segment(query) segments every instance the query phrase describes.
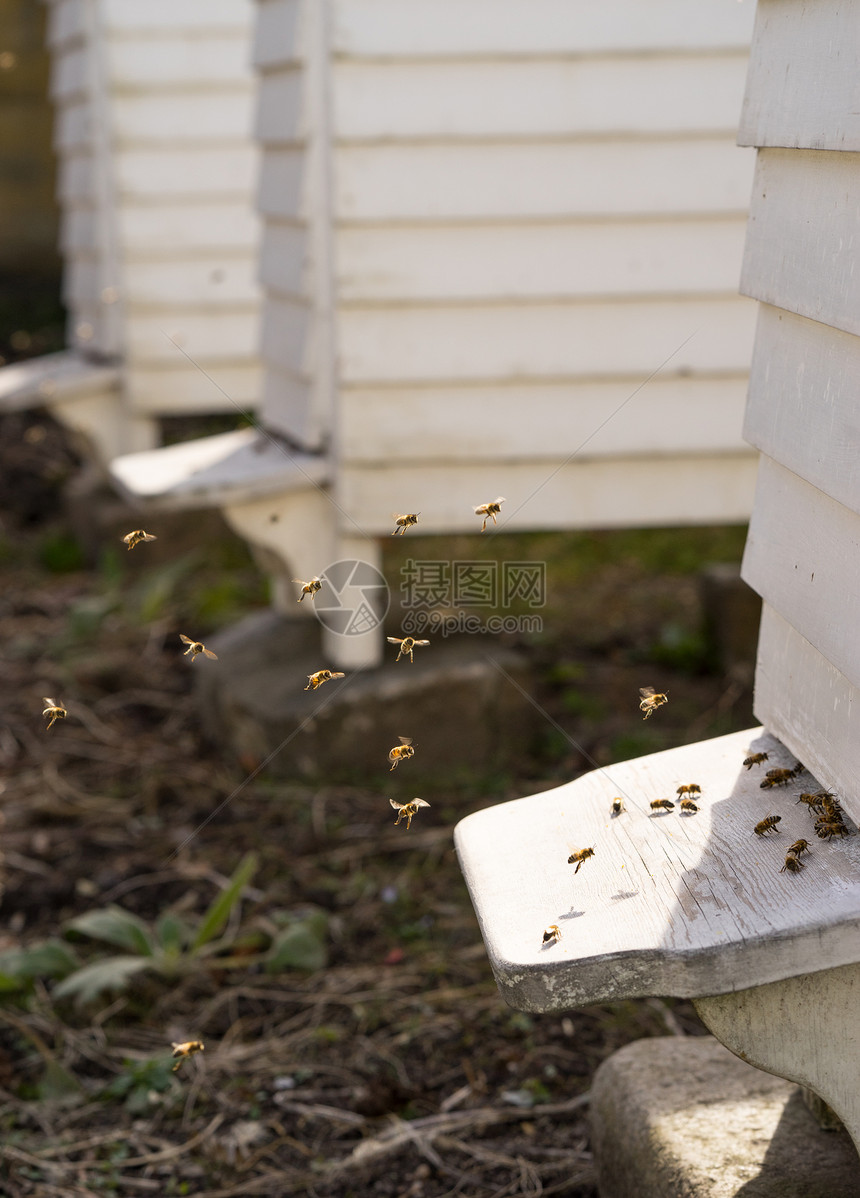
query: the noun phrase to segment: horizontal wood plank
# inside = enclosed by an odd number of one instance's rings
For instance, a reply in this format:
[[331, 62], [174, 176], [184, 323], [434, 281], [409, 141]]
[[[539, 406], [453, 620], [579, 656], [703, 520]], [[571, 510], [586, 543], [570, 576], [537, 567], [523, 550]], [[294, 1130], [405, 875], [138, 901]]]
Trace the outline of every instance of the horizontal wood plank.
[[298, 141], [307, 135], [307, 116], [304, 89], [306, 84], [305, 73], [299, 65], [292, 65], [268, 72], [259, 78], [254, 129], [254, 136], [266, 146], [276, 145]]
[[860, 517], [767, 456], [761, 456], [754, 509], [743, 560], [742, 575], [746, 582], [854, 685], [860, 685], [860, 641], [856, 635], [860, 619]]
[[758, 152], [741, 282], [743, 294], [854, 334], [860, 334], [860, 274], [854, 270], [854, 253], [860, 221], [860, 161], [854, 155], [830, 151], [767, 149]]
[[62, 154], [70, 154], [76, 152], [90, 152], [93, 146], [96, 112], [91, 99], [87, 98], [64, 103], [55, 110], [53, 137], [54, 148]]
[[658, 0], [645, 7], [636, 0], [580, 0], [574, 5], [565, 0], [468, 0], [411, 0], [407, 6], [400, 0], [334, 0], [333, 47], [338, 54], [375, 57], [390, 56], [416, 57], [497, 54], [518, 55], [704, 48], [721, 49], [749, 45], [753, 18], [752, 5], [728, 5], [716, 0], [700, 0], [693, 9], [681, 0]]
[[252, 59], [256, 68], [268, 68], [277, 64], [283, 64], [301, 59], [304, 53], [302, 41], [302, 0], [257, 0]]
[[53, 52], [66, 44], [83, 38], [86, 30], [86, 17], [84, 0], [49, 0], [46, 32], [46, 43]]
[[158, 305], [168, 308], [184, 305], [200, 305], [210, 311], [219, 305], [254, 304], [260, 302], [261, 294], [257, 281], [255, 256], [250, 252], [228, 255], [211, 252], [204, 258], [174, 256], [159, 260], [131, 258], [123, 265], [123, 292], [128, 299], [137, 304]]
[[734, 140], [746, 72], [746, 53], [715, 56], [648, 56], [641, 58], [506, 61], [336, 62], [332, 73], [334, 135], [343, 140], [502, 137], [685, 133], [692, 132], [723, 133]]
[[125, 148], [117, 152], [114, 159], [115, 178], [123, 201], [133, 200], [211, 197], [219, 201], [225, 197], [243, 197], [250, 206], [259, 166], [257, 148], [246, 139], [233, 144], [208, 148], [162, 146], [158, 148]]
[[148, 0], [142, 5], [139, 0], [102, 0], [103, 19], [107, 27], [128, 32], [138, 31], [147, 32], [159, 30], [173, 32], [179, 27], [202, 32], [210, 30], [243, 30], [249, 28], [253, 9], [253, 0], [207, 0], [202, 4], [197, 0]]
[[506, 497], [499, 526], [513, 532], [551, 529], [648, 527], [745, 522], [751, 512], [756, 468], [755, 457], [748, 452], [720, 455], [667, 455], [660, 458], [591, 458], [577, 454], [575, 442], [561, 450], [556, 443], [548, 445], [544, 460], [451, 462], [450, 457], [423, 461], [417, 470], [415, 461], [364, 464], [343, 462], [339, 474], [339, 503], [368, 535], [391, 535], [390, 513], [395, 509], [421, 512], [420, 532], [429, 534], [479, 531], [473, 507], [500, 493]]
[[[856, 714], [860, 700], [860, 691], [768, 603], [763, 606], [756, 675], [754, 709], [757, 718], [761, 719], [820, 780], [823, 786], [837, 794], [847, 813], [856, 824], [860, 822], [860, 744], [856, 729]], [[855, 837], [850, 843], [855, 847], [860, 841]], [[858, 886], [856, 869], [853, 886]]]
[[659, 375], [639, 390], [641, 380], [586, 381], [567, 383], [459, 387], [381, 388], [346, 388], [341, 391], [339, 416], [341, 453], [348, 462], [420, 461], [430, 459], [468, 462], [543, 459], [557, 446], [581, 447], [582, 457], [662, 457], [686, 453], [717, 454], [746, 452], [741, 433], [746, 386], [745, 376], [718, 379]]
[[261, 369], [258, 360], [232, 363], [207, 362], [204, 371], [177, 352], [172, 364], [131, 361], [124, 365], [123, 376], [124, 395], [130, 411], [138, 415], [171, 415], [224, 412], [235, 412], [238, 420], [240, 411], [259, 408], [262, 385]]
[[80, 254], [95, 254], [98, 244], [98, 223], [94, 205], [90, 202], [79, 206], [64, 205], [61, 212], [60, 221], [59, 246], [65, 258]]
[[147, 94], [118, 94], [112, 100], [112, 125], [115, 142], [121, 147], [128, 143], [158, 143], [174, 145], [181, 142], [190, 144], [242, 140], [250, 137], [252, 125], [253, 95], [250, 80], [242, 83], [205, 91], [184, 93], [179, 91]]
[[58, 165], [56, 188], [56, 194], [63, 205], [67, 204], [74, 207], [95, 201], [97, 193], [96, 167], [94, 157], [88, 154], [78, 154], [62, 157]]
[[265, 363], [299, 376], [310, 377], [315, 364], [315, 350], [313, 342], [314, 322], [309, 302], [297, 298], [273, 297], [269, 294], [263, 307], [261, 343], [261, 353]]
[[345, 302], [485, 298], [493, 299], [676, 294], [736, 293], [738, 284], [746, 223], [739, 217], [678, 221], [544, 223], [529, 225], [444, 226], [340, 228], [336, 237], [336, 284], [339, 299]]
[[747, 82], [738, 138], [742, 145], [860, 151], [860, 109], [857, 104], [857, 36], [858, 8], [836, 0], [819, 0], [814, 4], [799, 4], [791, 0], [758, 0]]
[[860, 513], [860, 472], [857, 468], [857, 446], [860, 441], [860, 420], [857, 408], [857, 380], [860, 376], [860, 338], [764, 304], [759, 312], [743, 435], [751, 444], [854, 512]]
[[[515, 379], [612, 375], [649, 375], [667, 358], [673, 372], [744, 372], [750, 360], [755, 320], [755, 307], [734, 296], [723, 300], [633, 301], [377, 307], [341, 307], [339, 323], [340, 375], [344, 383]], [[273, 318], [285, 326], [289, 317], [278, 318], [276, 302], [270, 300]]]
[[123, 204], [120, 216], [121, 238], [125, 252], [161, 255], [168, 251], [193, 252], [200, 250], [256, 250], [259, 237], [259, 224], [250, 204], [226, 200], [203, 204], [198, 202], [166, 204]]
[[51, 57], [50, 81], [49, 94], [54, 103], [67, 103], [72, 97], [85, 96], [92, 90], [93, 65], [92, 58], [94, 50], [91, 44], [76, 43], [62, 52], [56, 50]]
[[300, 148], [292, 149], [266, 150], [262, 156], [257, 194], [257, 205], [261, 215], [279, 220], [292, 219], [308, 219], [310, 214], [307, 198], [308, 182], [306, 152]]
[[[619, 141], [520, 143], [507, 144], [338, 146], [334, 153], [334, 195], [337, 215], [348, 220], [422, 219], [480, 219], [538, 217], [747, 212], [754, 155], [725, 141], [682, 138], [643, 142]], [[263, 173], [273, 170], [272, 154], [265, 155]]]
[[252, 79], [248, 50], [251, 11], [248, 7], [249, 26], [242, 37], [237, 29], [212, 34], [207, 31], [192, 30], [178, 26], [170, 31], [170, 36], [147, 36], [137, 33], [130, 36], [115, 36], [110, 39], [106, 56], [109, 84], [117, 88], [153, 91], [165, 88], [183, 91], [196, 88], [248, 85]]
[[259, 351], [259, 316], [256, 304], [245, 304], [226, 311], [215, 309], [203, 312], [198, 309], [174, 310], [135, 308], [128, 304], [126, 310], [126, 350], [130, 360], [174, 364], [183, 357], [177, 346], [171, 343], [171, 338], [195, 362], [204, 369], [208, 369], [208, 363], [255, 360]]
[[310, 235], [308, 229], [302, 225], [269, 220], [265, 224], [259, 265], [260, 279], [264, 286], [285, 296], [310, 295], [311, 285], [311, 256]]
[[[776, 765], [794, 765], [793, 755], [757, 728], [603, 767], [555, 789], [491, 807], [466, 817], [455, 828], [455, 843], [497, 981], [506, 1000], [518, 1009], [559, 1012], [589, 1003], [652, 995], [698, 997], [756, 986], [800, 973], [855, 962], [860, 924], [860, 847], [855, 838], [839, 844], [815, 844], [808, 868], [798, 876], [780, 873], [788, 843], [811, 832], [810, 816], [783, 794], [760, 790], [761, 769], [747, 770], [741, 763], [749, 751], [767, 751]], [[673, 796], [677, 786], [694, 782], [703, 788], [697, 815], [652, 814], [649, 802]], [[752, 827], [770, 812], [781, 814], [781, 834], [757, 837]], [[567, 856], [585, 846], [595, 853], [575, 874]], [[547, 924], [560, 926], [562, 939], [548, 947], [541, 942]], [[627, 811], [612, 820], [609, 807], [615, 795], [622, 796]], [[631, 721], [637, 718], [635, 693], [630, 695]], [[817, 780], [806, 774], [806, 787], [817, 788]]]

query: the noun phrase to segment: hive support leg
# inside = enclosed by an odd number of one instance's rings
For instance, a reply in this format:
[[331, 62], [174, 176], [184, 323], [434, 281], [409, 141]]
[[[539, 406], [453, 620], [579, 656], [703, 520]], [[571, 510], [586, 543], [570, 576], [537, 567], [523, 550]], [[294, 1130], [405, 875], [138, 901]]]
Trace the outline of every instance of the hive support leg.
[[761, 1069], [809, 1088], [829, 1105], [840, 1118], [860, 1152], [860, 1031], [857, 1024], [860, 1011], [860, 963], [810, 973], [740, 991], [694, 1000], [698, 1014], [715, 1037], [740, 1058]]
[[105, 466], [121, 454], [148, 450], [157, 446], [159, 435], [157, 422], [151, 418], [127, 413], [124, 409], [119, 392], [101, 393], [79, 397], [65, 401], [49, 399], [45, 404], [56, 419], [84, 440], [88, 450], [101, 465]]

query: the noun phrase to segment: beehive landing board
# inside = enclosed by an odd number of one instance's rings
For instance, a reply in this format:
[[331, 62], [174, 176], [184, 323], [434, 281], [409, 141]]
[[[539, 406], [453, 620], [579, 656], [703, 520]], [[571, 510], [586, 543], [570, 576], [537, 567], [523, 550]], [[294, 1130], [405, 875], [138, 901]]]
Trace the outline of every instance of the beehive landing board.
[[[466, 817], [455, 828], [455, 843], [499, 988], [509, 1005], [528, 1011], [561, 1011], [592, 1003], [652, 995], [699, 997], [725, 993], [860, 960], [860, 842], [851, 823], [852, 836], [829, 842], [815, 837], [812, 817], [796, 797], [824, 786], [805, 771], [784, 788], [760, 789], [767, 768], [795, 766], [795, 758], [772, 736], [756, 728], [598, 769], [556, 789], [498, 805]], [[697, 814], [651, 812], [651, 800], [676, 797], [677, 787], [694, 782], [701, 786]], [[788, 846], [798, 838], [809, 840], [811, 852], [801, 873], [779, 873]], [[754, 835], [753, 826], [769, 814], [781, 815], [778, 834]], [[574, 850], [594, 846], [594, 854], [578, 871], [566, 861]], [[749, 754], [767, 751], [769, 760], [748, 770], [741, 764]], [[543, 945], [543, 930], [554, 923], [562, 931], [559, 942]], [[627, 811], [613, 818], [609, 813], [614, 796], [622, 797]]]

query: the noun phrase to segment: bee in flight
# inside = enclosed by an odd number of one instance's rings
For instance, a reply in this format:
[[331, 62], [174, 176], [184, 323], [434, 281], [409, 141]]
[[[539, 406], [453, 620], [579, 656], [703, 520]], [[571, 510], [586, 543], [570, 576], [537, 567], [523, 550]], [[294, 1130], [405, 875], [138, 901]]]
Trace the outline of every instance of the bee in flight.
[[341, 672], [333, 672], [327, 669], [324, 669], [307, 676], [309, 682], [303, 690], [315, 690], [327, 681], [345, 677], [345, 674]]
[[293, 581], [301, 586], [301, 593], [298, 602], [303, 602], [305, 595], [309, 595], [312, 600], [317, 592], [321, 589], [321, 580], [316, 576], [306, 582], [300, 579], [294, 579]]
[[799, 873], [805, 867], [803, 862], [795, 855], [790, 852], [786, 855], [784, 863], [779, 872], [790, 872]]
[[49, 717], [49, 721], [47, 725], [47, 731], [51, 727], [56, 720], [66, 718], [67, 714], [67, 710], [61, 702], [57, 702], [53, 699], [48, 697], [44, 697], [45, 708], [42, 712], [43, 716]]
[[802, 838], [794, 842], [788, 849], [788, 854], [792, 855], [796, 857], [805, 852], [809, 853], [809, 842]]
[[769, 815], [754, 826], [753, 830], [756, 835], [762, 836], [770, 831], [779, 833], [779, 829], [776, 825], [781, 821], [781, 816], [775, 815]]
[[392, 535], [404, 535], [408, 527], [417, 525], [419, 513], [395, 514], [393, 516], [396, 525]]
[[542, 941], [543, 945], [547, 945], [555, 943], [561, 938], [561, 930], [557, 925], [553, 924], [547, 927], [543, 932]]
[[752, 768], [753, 765], [760, 764], [768, 760], [768, 753], [766, 752], [752, 754], [743, 760], [743, 765], [746, 766], [748, 771]]
[[401, 760], [406, 760], [414, 755], [411, 738], [402, 737], [397, 737], [401, 744], [391, 749], [388, 754], [388, 759], [391, 763], [390, 772], [393, 771]]
[[622, 797], [616, 797], [612, 800], [611, 811], [611, 815], [615, 817], [626, 811], [626, 810]]
[[183, 655], [191, 655], [192, 663], [196, 657], [202, 653], [209, 658], [217, 660], [217, 655], [212, 651], [206, 648], [202, 642], [195, 642], [183, 634], [180, 634], [180, 640], [188, 646]]
[[431, 806], [421, 798], [416, 798], [406, 804], [399, 804], [394, 799], [390, 799], [390, 804], [397, 812], [397, 818], [394, 826], [398, 826], [402, 819], [407, 819], [407, 832], [411, 825], [411, 820], [419, 808]]
[[644, 718], [647, 720], [654, 711], [661, 706], [667, 703], [668, 699], [666, 693], [656, 693], [655, 688], [649, 686], [639, 689], [640, 698], [639, 709], [645, 713]]
[[698, 805], [690, 798], [683, 798], [680, 803], [680, 808], [681, 812], [691, 813], [695, 813], [699, 811]]
[[760, 784], [760, 788], [769, 788], [781, 785], [786, 785], [794, 778], [794, 769], [778, 768], [769, 770]]
[[486, 530], [488, 519], [492, 518], [494, 525], [497, 524], [496, 516], [500, 513], [500, 505], [505, 502], [504, 497], [498, 497], [490, 502], [476, 506], [474, 509], [475, 514], [484, 517], [481, 532]]
[[576, 863], [576, 869], [574, 873], [578, 873], [583, 862], [589, 858], [594, 856], [595, 851], [593, 847], [578, 850], [573, 852], [568, 859], [568, 864]]
[[678, 787], [676, 792], [678, 796], [697, 794], [701, 794], [701, 787], [697, 784], [686, 784]]
[[185, 1042], [171, 1044], [173, 1057], [178, 1058], [177, 1062], [173, 1067], [173, 1072], [176, 1072], [184, 1061], [190, 1058], [193, 1054], [204, 1051], [204, 1045], [202, 1041], [196, 1040]]
[[134, 530], [122, 538], [123, 543], [125, 543], [129, 551], [142, 542], [149, 542], [157, 539], [155, 535], [147, 533], [143, 530]]
[[414, 664], [413, 653], [414, 647], [422, 647], [429, 646], [430, 640], [418, 640], [408, 636], [404, 638], [387, 637], [388, 643], [396, 644], [400, 646], [396, 660], [399, 661], [402, 655], [408, 656], [410, 663]]
[[650, 807], [652, 811], [669, 810], [674, 810], [675, 805], [671, 800], [665, 799], [659, 799], [651, 802]]

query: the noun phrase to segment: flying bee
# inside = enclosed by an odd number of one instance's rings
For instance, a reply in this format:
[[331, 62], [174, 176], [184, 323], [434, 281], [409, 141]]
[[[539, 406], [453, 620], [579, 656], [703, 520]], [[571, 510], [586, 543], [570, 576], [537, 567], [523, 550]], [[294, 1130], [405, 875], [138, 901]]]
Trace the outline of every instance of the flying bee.
[[793, 872], [798, 873], [805, 867], [803, 862], [796, 856], [789, 852], [786, 856], [784, 863], [779, 872]]
[[781, 816], [775, 815], [769, 815], [754, 826], [753, 832], [757, 835], [762, 836], [772, 830], [778, 834], [779, 830], [776, 825], [781, 821]]
[[475, 507], [474, 511], [476, 515], [484, 516], [481, 532], [485, 531], [489, 517], [491, 517], [495, 526], [497, 522], [496, 517], [500, 512], [500, 506], [505, 501], [504, 497], [497, 497], [495, 500]]
[[306, 582], [300, 579], [294, 579], [293, 581], [301, 586], [301, 592], [298, 601], [299, 603], [303, 602], [305, 595], [309, 595], [312, 600], [317, 592], [321, 589], [321, 580], [316, 576]]
[[393, 517], [396, 523], [396, 527], [391, 535], [404, 535], [408, 527], [417, 525], [420, 513], [398, 514], [394, 513]]
[[303, 690], [315, 690], [327, 681], [344, 677], [346, 675], [341, 672], [333, 672], [327, 668], [307, 676], [309, 682]]
[[678, 796], [686, 794], [692, 795], [693, 794], [701, 794], [701, 789], [699, 785], [695, 784], [686, 784], [678, 787], [676, 792]]
[[388, 754], [388, 760], [392, 763], [390, 771], [393, 771], [401, 760], [406, 760], [414, 755], [411, 738], [402, 737], [398, 737], [400, 745], [392, 748]]
[[680, 807], [681, 812], [694, 813], [700, 811], [698, 806], [692, 799], [686, 798], [681, 800]]
[[665, 799], [659, 799], [651, 802], [650, 807], [652, 811], [669, 810], [674, 810], [675, 805], [671, 800]]
[[667, 695], [663, 693], [656, 693], [655, 687], [647, 686], [649, 687], [639, 688], [640, 699], [639, 708], [645, 713], [644, 718], [646, 721], [655, 710], [668, 702]]
[[155, 535], [147, 533], [143, 530], [134, 530], [122, 538], [123, 543], [125, 543], [129, 551], [142, 542], [149, 542], [157, 539]]
[[411, 820], [419, 808], [431, 806], [421, 798], [416, 798], [406, 804], [399, 804], [394, 799], [390, 799], [390, 805], [398, 812], [395, 827], [399, 824], [404, 817], [407, 822], [407, 832], [411, 825]]
[[43, 716], [50, 717], [47, 726], [46, 731], [50, 728], [56, 720], [66, 718], [67, 714], [67, 710], [61, 702], [57, 702], [53, 699], [45, 696], [42, 701], [47, 705], [42, 712]]
[[410, 663], [414, 664], [413, 653], [414, 646], [423, 647], [430, 645], [429, 640], [417, 640], [408, 636], [404, 638], [387, 637], [387, 641], [400, 646], [396, 660], [399, 661], [401, 656], [405, 655], [409, 657]]
[[204, 1051], [204, 1045], [202, 1041], [196, 1040], [185, 1042], [171, 1044], [173, 1057], [179, 1058], [171, 1071], [176, 1072], [184, 1061], [188, 1059], [195, 1053]]
[[617, 816], [626, 811], [626, 810], [622, 797], [615, 797], [612, 801], [611, 810], [611, 814], [613, 817]]
[[202, 653], [209, 658], [217, 660], [217, 655], [212, 651], [206, 648], [203, 643], [194, 641], [183, 634], [180, 634], [180, 640], [188, 646], [183, 655], [191, 655], [192, 663], [196, 657]]
[[845, 836], [850, 835], [850, 831], [842, 821], [820, 822], [816, 822], [816, 833], [819, 838], [831, 840], [833, 836]]
[[795, 856], [798, 856], [805, 852], [809, 853], [809, 842], [802, 838], [794, 842], [788, 849], [788, 854]]
[[760, 784], [760, 788], [770, 788], [781, 785], [786, 785], [791, 782], [794, 776], [794, 771], [791, 769], [780, 768], [767, 771], [766, 776]]
[[748, 771], [752, 768], [753, 765], [760, 764], [768, 760], [768, 753], [766, 752], [752, 754], [743, 760], [743, 765], [746, 766]]
[[547, 927], [543, 932], [542, 941], [543, 945], [546, 945], [556, 943], [561, 937], [561, 930], [557, 925], [553, 924]]
[[574, 873], [578, 873], [582, 863], [587, 859], [593, 856], [595, 851], [593, 847], [590, 847], [575, 851], [568, 857], [568, 864], [576, 863], [576, 869]]

